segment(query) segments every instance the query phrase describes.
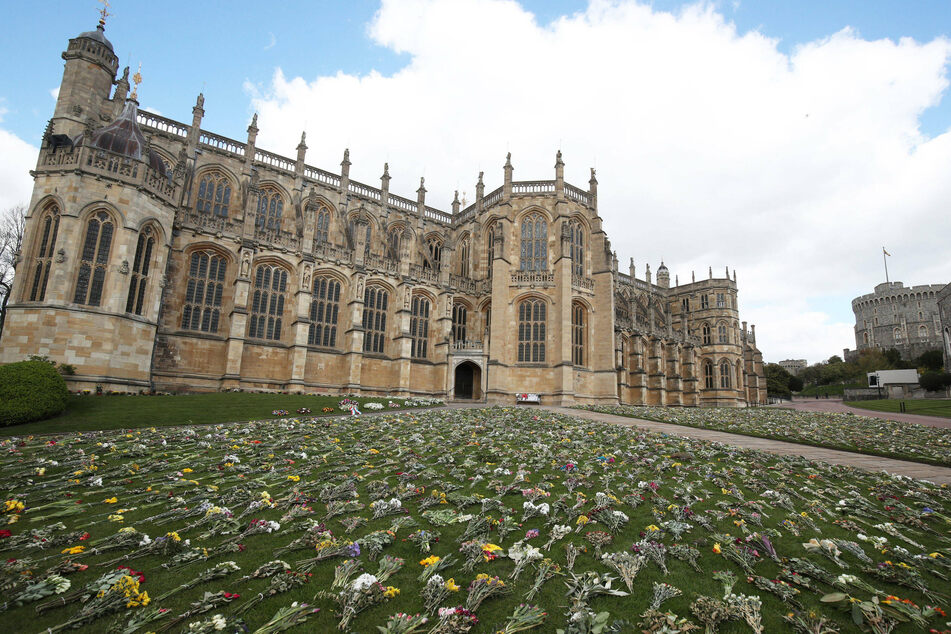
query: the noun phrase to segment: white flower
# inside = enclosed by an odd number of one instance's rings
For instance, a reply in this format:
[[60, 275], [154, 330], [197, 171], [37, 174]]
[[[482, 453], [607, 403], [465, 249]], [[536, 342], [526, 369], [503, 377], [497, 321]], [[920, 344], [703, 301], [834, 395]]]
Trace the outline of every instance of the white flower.
[[352, 589], [359, 592], [368, 588], [379, 581], [377, 577], [368, 573], [364, 573], [353, 582]]

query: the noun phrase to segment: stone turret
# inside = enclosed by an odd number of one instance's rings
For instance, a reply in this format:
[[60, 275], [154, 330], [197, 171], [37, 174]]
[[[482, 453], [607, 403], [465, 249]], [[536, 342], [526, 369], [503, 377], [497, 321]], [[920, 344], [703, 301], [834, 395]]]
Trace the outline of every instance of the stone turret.
[[657, 271], [656, 277], [657, 281], [657, 285], [663, 288], [669, 288], [670, 286], [669, 270], [668, 270], [663, 261]]
[[74, 136], [88, 127], [95, 127], [113, 118], [115, 114], [115, 108], [110, 96], [118, 68], [118, 59], [111, 44], [104, 34], [105, 21], [103, 17], [95, 30], [81, 33], [69, 41], [67, 50], [62, 53], [65, 65], [54, 114], [54, 133]]

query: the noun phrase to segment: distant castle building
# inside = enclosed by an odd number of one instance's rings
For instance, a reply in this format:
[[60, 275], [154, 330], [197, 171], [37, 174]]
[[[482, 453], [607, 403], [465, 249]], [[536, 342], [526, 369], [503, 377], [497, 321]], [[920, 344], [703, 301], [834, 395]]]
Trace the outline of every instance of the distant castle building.
[[937, 296], [937, 302], [940, 322], [942, 326], [941, 333], [941, 338], [944, 363], [944, 368], [946, 372], [951, 372], [951, 284], [948, 284], [940, 290]]
[[896, 349], [905, 360], [912, 360], [926, 351], [943, 348], [941, 320], [937, 299], [943, 285], [922, 285], [906, 288], [900, 281], [876, 285], [873, 293], [860, 296], [852, 300], [852, 307], [856, 321], [855, 328], [856, 350], [844, 350], [846, 361], [855, 360], [860, 352], [867, 349]]
[[72, 388], [187, 390], [257, 389], [399, 395], [427, 394], [513, 403], [518, 393], [538, 393], [544, 403], [627, 403], [694, 406], [733, 406], [766, 401], [766, 385], [754, 327], [739, 321], [736, 273], [680, 284], [662, 263], [652, 283], [649, 266], [643, 279], [621, 272], [598, 213], [598, 184], [593, 169], [586, 189], [566, 183], [561, 152], [555, 157], [554, 180], [514, 181], [511, 157], [506, 158], [501, 186], [487, 193], [480, 172], [474, 202], [463, 209], [457, 194], [449, 213], [429, 206], [422, 178], [414, 200], [391, 194], [388, 166], [384, 165], [378, 188], [351, 180], [349, 152], [345, 150], [338, 174], [307, 165], [304, 134], [292, 159], [256, 148], [257, 115], [244, 143], [201, 130], [205, 99], [199, 95], [190, 125], [138, 110], [126, 70], [117, 77], [118, 59], [101, 26], [69, 41], [56, 109], [41, 143], [24, 242], [0, 350], [0, 362], [13, 362], [35, 353], [77, 366]]
[[790, 374], [795, 376], [796, 375], [807, 367], [807, 361], [803, 359], [794, 360], [788, 359], [778, 362], [778, 365], [785, 369]]

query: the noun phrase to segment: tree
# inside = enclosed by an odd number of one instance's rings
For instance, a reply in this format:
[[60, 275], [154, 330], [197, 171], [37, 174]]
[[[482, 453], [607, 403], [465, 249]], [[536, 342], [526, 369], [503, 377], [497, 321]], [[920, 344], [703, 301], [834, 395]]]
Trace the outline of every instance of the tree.
[[767, 385], [767, 395], [784, 398], [791, 398], [791, 392], [789, 386], [789, 381], [792, 377], [784, 368], [774, 363], [769, 363], [764, 368], [764, 373], [766, 377]]
[[0, 215], [0, 337], [2, 337], [4, 323], [6, 316], [6, 311], [14, 276], [22, 245], [25, 222], [25, 209], [21, 204], [7, 210]]
[[943, 355], [941, 349], [934, 349], [925, 352], [916, 359], [915, 364], [916, 366], [925, 370], [940, 371], [943, 366]]
[[844, 363], [843, 362], [842, 358], [836, 355], [834, 355], [830, 357], [826, 363], [830, 365], [840, 364]]
[[788, 385], [789, 389], [793, 392], [801, 392], [804, 387], [804, 382], [799, 376], [795, 375], [791, 375], [789, 381]]

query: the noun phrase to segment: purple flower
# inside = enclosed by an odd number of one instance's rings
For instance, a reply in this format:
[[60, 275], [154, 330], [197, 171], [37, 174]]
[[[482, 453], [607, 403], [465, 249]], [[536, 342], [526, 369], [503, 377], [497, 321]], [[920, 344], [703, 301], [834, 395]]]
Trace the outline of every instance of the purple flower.
[[539, 534], [540, 534], [538, 529], [531, 529], [526, 532], [525, 539], [531, 539], [539, 536]]
[[347, 547], [347, 553], [350, 558], [354, 558], [360, 555], [361, 551], [358, 543], [354, 543]]

